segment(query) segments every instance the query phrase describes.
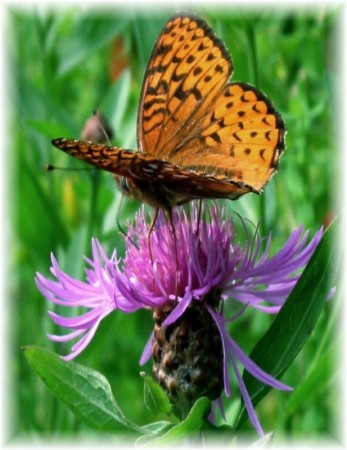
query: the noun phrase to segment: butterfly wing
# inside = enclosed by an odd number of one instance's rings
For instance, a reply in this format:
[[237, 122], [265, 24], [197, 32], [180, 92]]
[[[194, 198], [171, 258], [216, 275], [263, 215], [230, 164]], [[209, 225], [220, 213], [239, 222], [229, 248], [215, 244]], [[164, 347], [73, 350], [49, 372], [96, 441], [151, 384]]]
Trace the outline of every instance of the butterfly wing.
[[204, 116], [191, 134], [181, 141], [181, 144], [170, 152], [167, 159], [173, 164], [201, 175], [211, 176], [224, 181], [229, 179], [235, 182], [250, 186], [256, 191], [259, 192], [277, 169], [280, 156], [284, 148], [285, 125], [282, 118], [273, 105], [262, 92], [245, 83], [231, 83], [226, 86], [223, 93], [216, 100], [211, 111]]
[[103, 170], [125, 177], [133, 195], [159, 207], [169, 207], [196, 198], [236, 198], [247, 192], [259, 192], [277, 168], [280, 155], [284, 147], [285, 126], [281, 117], [272, 104], [260, 91], [244, 83], [227, 83], [232, 71], [232, 61], [223, 44], [203, 20], [191, 15], [178, 15], [168, 22], [157, 40], [148, 64], [142, 90], [138, 116], [138, 152], [75, 140], [57, 139], [52, 143], [62, 150]]
[[182, 139], [189, 135], [198, 121], [206, 114], [214, 100], [222, 91], [232, 72], [232, 63], [229, 55], [222, 43], [204, 21], [192, 15], [179, 15], [169, 20], [159, 37], [152, 52], [147, 68], [144, 79], [138, 113], [138, 150], [165, 160], [171, 151], [178, 146]]
[[116, 175], [128, 177], [132, 175], [132, 168], [145, 163], [150, 164], [151, 162], [156, 160], [151, 157], [132, 151], [113, 146], [93, 143], [89, 141], [85, 141], [63, 138], [58, 138], [53, 140], [52, 139], [52, 144], [56, 147], [74, 157], [90, 164], [97, 168], [110, 172]]
[[[232, 71], [232, 62], [223, 44], [204, 21], [193, 16], [184, 15], [175, 17], [169, 21], [157, 41], [149, 62], [142, 91], [138, 117], [138, 144], [140, 150], [171, 163], [183, 170], [187, 170], [201, 177], [209, 178], [223, 182], [223, 192], [226, 183], [230, 182], [230, 197], [235, 199], [235, 186], [242, 186], [249, 191], [259, 192], [277, 169], [280, 155], [284, 148], [285, 127], [283, 120], [269, 99], [260, 91], [245, 83], [227, 83]], [[202, 197], [208, 181], [205, 181], [201, 190]]]
[[[74, 157], [90, 164], [95, 167], [112, 173], [119, 182], [119, 177], [125, 177], [129, 193], [140, 200], [165, 209], [177, 204], [182, 204], [194, 198], [236, 198], [252, 189], [240, 183], [229, 180], [225, 182], [216, 178], [203, 176], [188, 170], [183, 170], [168, 162], [154, 158], [149, 155], [119, 148], [90, 142], [64, 138], [59, 138], [52, 141], [54, 146]], [[233, 188], [231, 193], [231, 185]]]

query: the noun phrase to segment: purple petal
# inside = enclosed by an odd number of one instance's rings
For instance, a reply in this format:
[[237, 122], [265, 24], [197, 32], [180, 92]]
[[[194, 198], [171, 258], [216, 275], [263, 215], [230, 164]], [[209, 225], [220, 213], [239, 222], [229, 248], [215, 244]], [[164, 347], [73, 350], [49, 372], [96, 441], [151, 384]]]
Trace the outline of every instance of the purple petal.
[[192, 299], [192, 297], [190, 293], [186, 294], [176, 306], [170, 313], [164, 321], [162, 325], [166, 327], [170, 325], [180, 318], [185, 311], [189, 305]]
[[227, 338], [226, 331], [224, 325], [223, 318], [212, 309], [208, 304], [206, 307], [216, 324], [218, 328], [221, 337], [223, 353], [223, 369], [224, 389], [225, 393], [228, 398], [230, 395], [230, 380], [228, 371], [227, 356], [228, 352], [227, 351]]
[[236, 364], [236, 363], [232, 357], [231, 361], [233, 368], [235, 374], [237, 379], [241, 394], [243, 398], [248, 415], [250, 420], [257, 432], [259, 436], [264, 436], [265, 434], [261, 426], [252, 403], [246, 387]]
[[152, 355], [152, 348], [154, 336], [154, 333], [151, 333], [150, 337], [147, 342], [141, 356], [140, 361], [140, 365], [144, 365], [150, 358]]
[[63, 335], [59, 335], [47, 334], [47, 335], [52, 341], [59, 342], [66, 342], [71, 340], [79, 336], [85, 332], [85, 330], [81, 329], [80, 329], [73, 332]]
[[247, 371], [256, 378], [263, 383], [280, 390], [289, 391], [293, 390], [293, 388], [279, 381], [275, 378], [266, 372], [257, 365], [246, 355], [231, 337], [229, 337], [229, 347], [230, 355], [235, 354], [235, 355]]

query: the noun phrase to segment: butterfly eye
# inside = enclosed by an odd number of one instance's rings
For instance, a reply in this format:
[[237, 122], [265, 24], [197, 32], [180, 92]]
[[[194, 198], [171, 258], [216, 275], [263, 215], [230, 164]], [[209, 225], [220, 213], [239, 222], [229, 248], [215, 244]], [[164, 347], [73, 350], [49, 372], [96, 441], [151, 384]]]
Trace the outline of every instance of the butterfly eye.
[[116, 181], [118, 188], [124, 195], [131, 195], [131, 190], [128, 181], [126, 177], [115, 174], [114, 177]]
[[126, 177], [122, 177], [121, 184], [122, 191], [126, 192], [130, 192], [128, 184], [127, 179]]

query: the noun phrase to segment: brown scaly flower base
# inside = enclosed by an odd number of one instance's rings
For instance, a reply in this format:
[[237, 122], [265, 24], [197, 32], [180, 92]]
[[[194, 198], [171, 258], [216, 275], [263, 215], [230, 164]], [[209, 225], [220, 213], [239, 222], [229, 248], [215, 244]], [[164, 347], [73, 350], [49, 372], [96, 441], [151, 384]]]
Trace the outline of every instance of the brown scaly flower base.
[[[153, 368], [154, 376], [158, 382], [167, 392], [176, 412], [183, 418], [190, 410], [192, 406], [198, 398], [205, 396], [212, 400], [216, 399], [221, 394], [223, 387], [223, 357], [221, 340], [218, 328], [202, 302], [194, 301], [177, 321], [167, 327], [163, 327], [162, 323], [171, 311], [159, 309], [154, 309], [153, 316], [155, 322], [153, 348], [152, 346], [154, 362]], [[207, 300], [210, 304], [214, 302], [212, 296]]]

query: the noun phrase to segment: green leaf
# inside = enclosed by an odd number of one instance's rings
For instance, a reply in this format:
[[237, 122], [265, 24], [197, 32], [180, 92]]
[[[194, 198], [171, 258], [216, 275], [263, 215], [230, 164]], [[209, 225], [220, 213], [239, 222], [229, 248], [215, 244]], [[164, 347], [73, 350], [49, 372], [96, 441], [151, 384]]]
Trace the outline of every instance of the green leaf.
[[[336, 285], [338, 272], [340, 267], [340, 250], [337, 245], [338, 233], [338, 223], [336, 219], [324, 234], [316, 250], [291, 294], [267, 332], [257, 344], [249, 357], [264, 370], [278, 379], [293, 361], [311, 334], [325, 304], [330, 290]], [[263, 397], [271, 389], [257, 380], [246, 372], [243, 377], [254, 407]], [[248, 416], [243, 405], [240, 413], [237, 425], [238, 429]]]
[[24, 352], [27, 359], [31, 366], [55, 396], [69, 407], [74, 414], [83, 422], [93, 428], [110, 432], [116, 432], [133, 430], [142, 433], [141, 428], [126, 419], [113, 397], [109, 383], [104, 376], [93, 370], [76, 363], [70, 362], [66, 362], [57, 355], [47, 350], [33, 346], [24, 347]]
[[50, 140], [55, 137], [60, 136], [69, 136], [71, 131], [67, 128], [57, 123], [43, 120], [32, 119], [28, 119], [25, 123], [35, 130], [39, 132]]
[[113, 125], [116, 132], [117, 139], [123, 142], [123, 138], [126, 138], [126, 134], [122, 130], [122, 126], [124, 123], [129, 107], [129, 103], [132, 81], [130, 69], [125, 69], [117, 80], [109, 90], [107, 95], [100, 106], [101, 111], [105, 114]]
[[[21, 174], [19, 178], [19, 188], [22, 193], [22, 198], [18, 208], [16, 220], [16, 226], [21, 239], [26, 245], [32, 254], [47, 255], [51, 252], [57, 242], [65, 244], [68, 238], [67, 231], [59, 210], [54, 203], [54, 197], [45, 189], [43, 180], [37, 176], [37, 168], [33, 168], [29, 163], [23, 161], [20, 166]], [[38, 226], [36, 221], [30, 218], [41, 218], [43, 225], [44, 240], [42, 238], [42, 233], [38, 232]]]
[[152, 412], [156, 414], [162, 414], [170, 415], [172, 408], [170, 401], [167, 395], [160, 385], [156, 382], [152, 376], [145, 374], [145, 372], [141, 372], [141, 376], [143, 377], [144, 381], [144, 401], [148, 409]]
[[209, 421], [205, 421], [201, 430], [200, 436], [207, 448], [210, 446], [215, 448], [216, 442], [216, 438], [217, 440], [219, 448], [225, 445], [232, 446], [236, 445], [237, 438], [233, 427], [224, 423], [218, 426]]
[[60, 54], [61, 63], [58, 71], [59, 75], [63, 75], [72, 69], [81, 64], [83, 60], [90, 56], [91, 53], [101, 48], [117, 36], [127, 25], [127, 20], [123, 19], [121, 20], [115, 15], [111, 15], [107, 18], [97, 18], [93, 19], [90, 15], [80, 16], [76, 21], [72, 32], [69, 37], [69, 45], [61, 48], [61, 56]]
[[332, 378], [336, 375], [336, 371], [331, 370], [336, 360], [337, 349], [338, 345], [336, 344], [328, 350], [319, 360], [314, 368], [296, 389], [291, 396], [287, 405], [286, 413], [287, 417], [294, 414], [299, 409], [311, 404], [312, 400], [316, 397], [318, 393], [326, 389]]
[[141, 428], [143, 432], [143, 436], [141, 436], [136, 440], [135, 445], [136, 446], [142, 446], [152, 441], [159, 436], [164, 432], [167, 432], [173, 425], [173, 423], [168, 421], [157, 421], [159, 422], [154, 422], [150, 424], [146, 425], [142, 427]]
[[209, 413], [211, 408], [210, 401], [207, 397], [202, 397], [196, 401], [186, 418], [181, 422], [173, 427], [167, 432], [161, 436], [151, 440], [147, 442], [145, 446], [152, 445], [163, 445], [177, 443], [181, 441], [185, 438], [189, 436], [195, 435], [202, 428]]

